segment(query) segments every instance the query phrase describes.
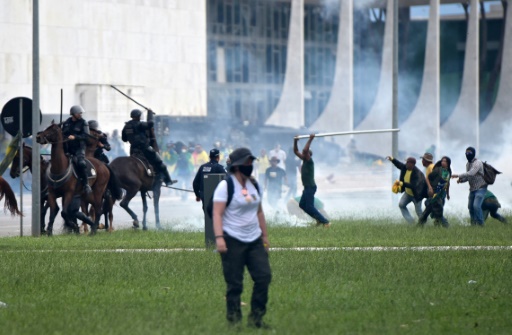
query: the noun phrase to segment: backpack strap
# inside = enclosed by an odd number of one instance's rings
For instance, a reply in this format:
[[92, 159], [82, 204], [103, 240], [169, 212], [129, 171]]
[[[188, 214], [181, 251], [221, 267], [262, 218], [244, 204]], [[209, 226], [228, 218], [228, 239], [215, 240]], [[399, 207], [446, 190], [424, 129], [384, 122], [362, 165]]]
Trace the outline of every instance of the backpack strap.
[[227, 183], [227, 188], [228, 196], [226, 204], [226, 207], [228, 207], [233, 197], [234, 191], [234, 183], [232, 179], [230, 174], [227, 174], [225, 179]]

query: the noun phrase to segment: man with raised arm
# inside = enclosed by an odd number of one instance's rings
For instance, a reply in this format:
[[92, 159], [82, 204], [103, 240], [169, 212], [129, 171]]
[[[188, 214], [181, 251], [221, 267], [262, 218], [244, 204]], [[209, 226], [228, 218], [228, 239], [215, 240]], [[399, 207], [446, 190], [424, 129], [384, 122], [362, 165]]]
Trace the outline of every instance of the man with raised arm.
[[330, 222], [314, 207], [314, 198], [317, 188], [314, 176], [314, 162], [312, 158], [312, 152], [310, 148], [312, 142], [315, 137], [315, 134], [311, 134], [301, 153], [298, 149], [298, 137], [294, 138], [294, 154], [302, 160], [301, 173], [301, 179], [304, 189], [300, 200], [299, 207], [305, 211], [309, 215], [316, 220], [318, 226], [330, 227]]

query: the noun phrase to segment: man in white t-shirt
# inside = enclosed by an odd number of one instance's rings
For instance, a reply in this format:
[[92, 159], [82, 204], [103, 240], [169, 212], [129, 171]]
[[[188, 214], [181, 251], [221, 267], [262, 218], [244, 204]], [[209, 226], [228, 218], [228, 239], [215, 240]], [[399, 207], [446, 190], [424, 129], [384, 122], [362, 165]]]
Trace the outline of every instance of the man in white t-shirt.
[[268, 157], [277, 157], [280, 161], [277, 166], [285, 170], [285, 161], [287, 156], [285, 151], [281, 149], [281, 147], [279, 143], [276, 143], [274, 149], [270, 150], [268, 154]]

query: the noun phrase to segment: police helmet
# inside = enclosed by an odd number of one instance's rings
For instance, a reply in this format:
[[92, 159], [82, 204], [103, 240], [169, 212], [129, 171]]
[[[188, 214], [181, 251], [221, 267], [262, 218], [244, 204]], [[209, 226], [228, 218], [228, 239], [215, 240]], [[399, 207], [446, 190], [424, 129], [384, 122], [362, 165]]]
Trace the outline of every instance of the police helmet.
[[142, 113], [140, 110], [137, 109], [135, 109], [131, 111], [130, 116], [132, 118], [139, 117], [143, 114]]
[[73, 116], [78, 114], [82, 114], [84, 113], [84, 109], [79, 105], [75, 105], [71, 107], [70, 111], [70, 115], [74, 115]]
[[93, 130], [98, 130], [99, 126], [98, 122], [95, 120], [92, 120], [88, 121], [89, 128]]

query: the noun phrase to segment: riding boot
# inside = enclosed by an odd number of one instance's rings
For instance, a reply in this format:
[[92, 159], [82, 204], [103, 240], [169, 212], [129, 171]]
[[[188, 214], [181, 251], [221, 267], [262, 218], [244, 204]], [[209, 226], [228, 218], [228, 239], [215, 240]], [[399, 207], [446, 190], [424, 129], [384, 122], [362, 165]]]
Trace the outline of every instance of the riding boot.
[[163, 177], [163, 181], [167, 187], [168, 187], [172, 186], [173, 182], [169, 173], [166, 166], [164, 164], [161, 169], [161, 172]]
[[80, 173], [80, 181], [82, 184], [84, 193], [87, 195], [88, 195], [93, 192], [92, 191], [92, 190], [88, 183], [87, 173], [84, 168]]

